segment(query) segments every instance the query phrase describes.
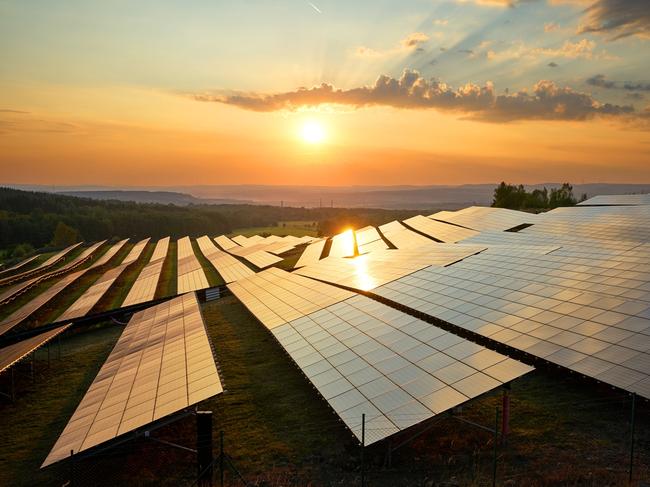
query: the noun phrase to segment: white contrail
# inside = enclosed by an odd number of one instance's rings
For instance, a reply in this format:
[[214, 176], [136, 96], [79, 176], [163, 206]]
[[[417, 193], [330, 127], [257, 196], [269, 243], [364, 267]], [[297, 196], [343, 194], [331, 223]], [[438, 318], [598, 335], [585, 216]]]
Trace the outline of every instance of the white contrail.
[[314, 10], [320, 14], [322, 14], [322, 11], [315, 5], [311, 2], [307, 2]]

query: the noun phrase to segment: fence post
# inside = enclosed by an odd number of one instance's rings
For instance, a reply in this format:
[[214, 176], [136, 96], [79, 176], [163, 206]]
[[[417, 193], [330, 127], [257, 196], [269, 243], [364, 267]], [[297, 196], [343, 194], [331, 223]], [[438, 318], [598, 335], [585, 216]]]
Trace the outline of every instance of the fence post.
[[212, 411], [196, 411], [197, 425], [197, 453], [198, 475], [198, 487], [212, 487], [213, 470], [212, 466], [213, 460], [212, 425]]
[[70, 449], [70, 487], [74, 487], [75, 483], [75, 479], [74, 456], [74, 451]]
[[362, 428], [361, 449], [361, 487], [365, 487], [365, 412], [362, 415]]
[[510, 383], [508, 383], [503, 385], [503, 390], [502, 407], [503, 411], [502, 416], [502, 421], [501, 432], [502, 436], [501, 441], [503, 445], [507, 444], [508, 436], [509, 432], [510, 408]]
[[499, 424], [499, 409], [497, 406], [495, 415], [494, 434], [494, 441], [493, 464], [493, 476], [492, 487], [496, 487], [497, 467], [498, 438]]
[[629, 467], [629, 471], [628, 484], [632, 486], [633, 474], [634, 450], [635, 428], [635, 410], [636, 394], [632, 393], [631, 409], [630, 426], [630, 450]]
[[219, 459], [220, 481], [220, 487], [224, 487], [224, 480], [225, 476], [224, 469], [224, 454], [225, 456], [224, 447], [224, 433], [222, 429], [220, 432], [220, 452]]

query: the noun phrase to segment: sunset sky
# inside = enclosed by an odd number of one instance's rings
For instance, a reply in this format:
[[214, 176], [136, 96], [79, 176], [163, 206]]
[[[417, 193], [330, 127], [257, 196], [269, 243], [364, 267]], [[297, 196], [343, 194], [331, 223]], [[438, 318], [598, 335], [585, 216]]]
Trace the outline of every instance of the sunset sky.
[[468, 0], [368, 1], [302, 0], [181, 1], [0, 0], [0, 183], [64, 185], [149, 185], [235, 184], [366, 185], [489, 183], [504, 180], [526, 183], [558, 181], [585, 182], [650, 182], [650, 6], [647, 0]]

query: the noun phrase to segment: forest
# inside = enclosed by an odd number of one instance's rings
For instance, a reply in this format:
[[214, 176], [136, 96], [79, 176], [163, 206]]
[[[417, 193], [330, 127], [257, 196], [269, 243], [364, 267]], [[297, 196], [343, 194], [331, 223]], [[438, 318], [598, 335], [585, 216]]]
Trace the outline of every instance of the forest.
[[49, 247], [61, 247], [80, 240], [94, 241], [116, 237], [139, 239], [149, 237], [155, 239], [167, 236], [178, 238], [188, 235], [192, 237], [204, 235], [216, 236], [244, 228], [278, 226], [284, 221], [314, 221], [321, 235], [330, 235], [350, 226], [378, 225], [394, 219], [407, 218], [419, 212], [396, 210], [328, 208], [301, 208], [251, 205], [195, 205], [181, 206], [147, 203], [98, 200], [48, 193], [25, 191], [0, 187], [0, 249], [5, 257], [16, 258], [25, 256], [34, 250]]

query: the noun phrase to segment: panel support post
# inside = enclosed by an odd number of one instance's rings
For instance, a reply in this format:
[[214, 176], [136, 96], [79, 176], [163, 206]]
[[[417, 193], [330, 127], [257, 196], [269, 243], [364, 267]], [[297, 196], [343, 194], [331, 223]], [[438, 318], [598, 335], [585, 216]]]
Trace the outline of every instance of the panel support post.
[[503, 412], [502, 417], [501, 434], [502, 436], [501, 441], [503, 445], [507, 444], [510, 429], [509, 425], [510, 415], [510, 383], [508, 383], [503, 386], [502, 408]]
[[362, 426], [361, 435], [361, 487], [365, 487], [365, 412], [362, 416], [362, 421], [361, 428]]
[[213, 462], [212, 423], [212, 411], [196, 411], [197, 425], [197, 454], [198, 474], [197, 485], [200, 487], [212, 487], [212, 482], [213, 470], [212, 466]]
[[494, 446], [492, 472], [493, 479], [492, 480], [492, 486], [496, 487], [497, 467], [498, 442], [499, 422], [499, 409], [497, 406], [495, 414], [494, 435]]
[[630, 443], [629, 470], [628, 485], [632, 485], [633, 475], [634, 452], [635, 432], [635, 410], [636, 394], [632, 393], [631, 407], [630, 428]]
[[10, 395], [12, 403], [15, 402], [15, 384], [14, 367], [11, 367], [11, 371], [10, 372], [11, 374]]

